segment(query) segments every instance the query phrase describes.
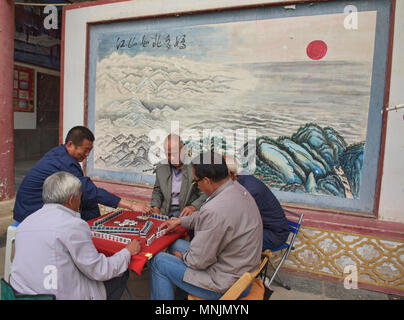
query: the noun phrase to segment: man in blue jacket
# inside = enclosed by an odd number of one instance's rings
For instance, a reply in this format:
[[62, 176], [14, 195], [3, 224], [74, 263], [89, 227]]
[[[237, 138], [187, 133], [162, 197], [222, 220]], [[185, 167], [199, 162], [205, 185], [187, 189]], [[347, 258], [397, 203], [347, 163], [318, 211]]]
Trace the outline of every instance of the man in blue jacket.
[[225, 158], [229, 173], [231, 178], [241, 184], [254, 198], [260, 212], [263, 224], [263, 252], [267, 249], [273, 250], [281, 246], [287, 241], [289, 234], [289, 225], [283, 209], [277, 199], [268, 187], [261, 181], [252, 175], [242, 169], [237, 160], [233, 157], [227, 155]]
[[93, 134], [88, 128], [81, 126], [76, 126], [69, 131], [66, 137], [64, 145], [57, 146], [46, 153], [29, 171], [23, 180], [17, 194], [13, 212], [15, 221], [22, 222], [29, 215], [39, 209], [43, 206], [42, 195], [42, 188], [44, 180], [55, 172], [64, 171], [68, 172], [79, 178], [82, 184], [82, 193], [81, 206], [80, 210], [82, 219], [87, 220], [100, 216], [100, 212], [98, 207], [98, 203], [111, 207], [120, 207], [134, 211], [151, 212], [151, 208], [143, 204], [136, 204], [121, 198], [101, 188], [96, 187], [89, 177], [84, 176], [80, 163], [86, 159], [91, 152], [95, 138]]

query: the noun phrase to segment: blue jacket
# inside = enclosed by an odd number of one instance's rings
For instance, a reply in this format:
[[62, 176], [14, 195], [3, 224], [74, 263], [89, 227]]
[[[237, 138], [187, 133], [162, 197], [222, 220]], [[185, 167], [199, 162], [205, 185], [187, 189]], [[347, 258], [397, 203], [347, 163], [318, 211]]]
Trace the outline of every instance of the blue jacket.
[[68, 172], [79, 178], [82, 184], [81, 215], [81, 219], [88, 220], [94, 218], [100, 215], [98, 204], [99, 203], [116, 208], [121, 199], [101, 188], [97, 188], [90, 178], [84, 176], [82, 169], [78, 161], [71, 157], [63, 144], [52, 149], [48, 152], [32, 167], [24, 178], [18, 190], [13, 211], [15, 220], [21, 222], [29, 215], [39, 209], [43, 206], [42, 195], [42, 188], [44, 180], [55, 172], [64, 171]]
[[264, 237], [268, 237], [277, 248], [285, 243], [289, 235], [289, 225], [284, 212], [278, 200], [266, 185], [261, 181], [252, 175], [247, 174], [238, 175], [238, 181], [254, 198], [261, 215], [264, 229], [263, 232]]

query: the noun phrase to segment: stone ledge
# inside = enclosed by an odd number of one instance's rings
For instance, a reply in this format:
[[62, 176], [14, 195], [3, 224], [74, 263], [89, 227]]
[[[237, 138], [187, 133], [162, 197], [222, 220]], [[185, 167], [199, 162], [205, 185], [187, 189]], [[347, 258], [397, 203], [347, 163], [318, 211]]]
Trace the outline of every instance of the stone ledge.
[[0, 217], [12, 215], [12, 211], [14, 206], [15, 200], [15, 198], [14, 198], [10, 200], [0, 201]]

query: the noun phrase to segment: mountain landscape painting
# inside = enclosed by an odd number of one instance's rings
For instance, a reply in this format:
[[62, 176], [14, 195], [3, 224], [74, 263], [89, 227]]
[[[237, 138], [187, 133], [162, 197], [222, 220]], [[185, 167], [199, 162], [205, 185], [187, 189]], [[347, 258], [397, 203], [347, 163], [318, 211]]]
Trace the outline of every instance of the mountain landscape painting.
[[[162, 19], [152, 22], [144, 20], [116, 23], [117, 27], [106, 29], [95, 25], [92, 35], [90, 78], [92, 94], [89, 103], [89, 119], [96, 137], [91, 165], [94, 170], [111, 173], [119, 172], [123, 178], [135, 174], [152, 178], [158, 158], [154, 153], [150, 132], [157, 128], [169, 132], [173, 120], [179, 124], [179, 132], [190, 129], [200, 133], [200, 140], [185, 139], [188, 154], [194, 154], [203, 142], [203, 149], [210, 145], [203, 140], [203, 130], [212, 129], [234, 131], [244, 129], [255, 130], [253, 152], [255, 167], [252, 173], [272, 189], [297, 194], [307, 194], [352, 199], [359, 199], [368, 124], [376, 24], [376, 11], [360, 11], [358, 15], [359, 27], [355, 30], [346, 29], [343, 24], [347, 14], [339, 13], [277, 18], [206, 22], [195, 20]], [[250, 145], [246, 138], [237, 144], [222, 142], [221, 148], [241, 159], [248, 159]]]

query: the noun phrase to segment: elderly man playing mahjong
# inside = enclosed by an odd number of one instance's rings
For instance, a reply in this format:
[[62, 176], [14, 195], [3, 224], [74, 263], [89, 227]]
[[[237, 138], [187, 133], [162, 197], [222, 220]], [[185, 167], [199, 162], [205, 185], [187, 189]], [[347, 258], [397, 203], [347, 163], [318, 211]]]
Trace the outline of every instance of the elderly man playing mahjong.
[[92, 241], [92, 235], [88, 224], [81, 218], [79, 212], [81, 197], [81, 181], [70, 173], [61, 171], [51, 175], [44, 181], [42, 197], [44, 203], [43, 207], [27, 217], [17, 228], [15, 244], [15, 257], [11, 269], [10, 284], [18, 293], [30, 295], [41, 294], [54, 294], [56, 299], [71, 300], [96, 300], [108, 299], [115, 300], [120, 299], [128, 278], [128, 267], [131, 256], [140, 252], [141, 246], [139, 240], [134, 240], [121, 250], [109, 258], [98, 252]]

